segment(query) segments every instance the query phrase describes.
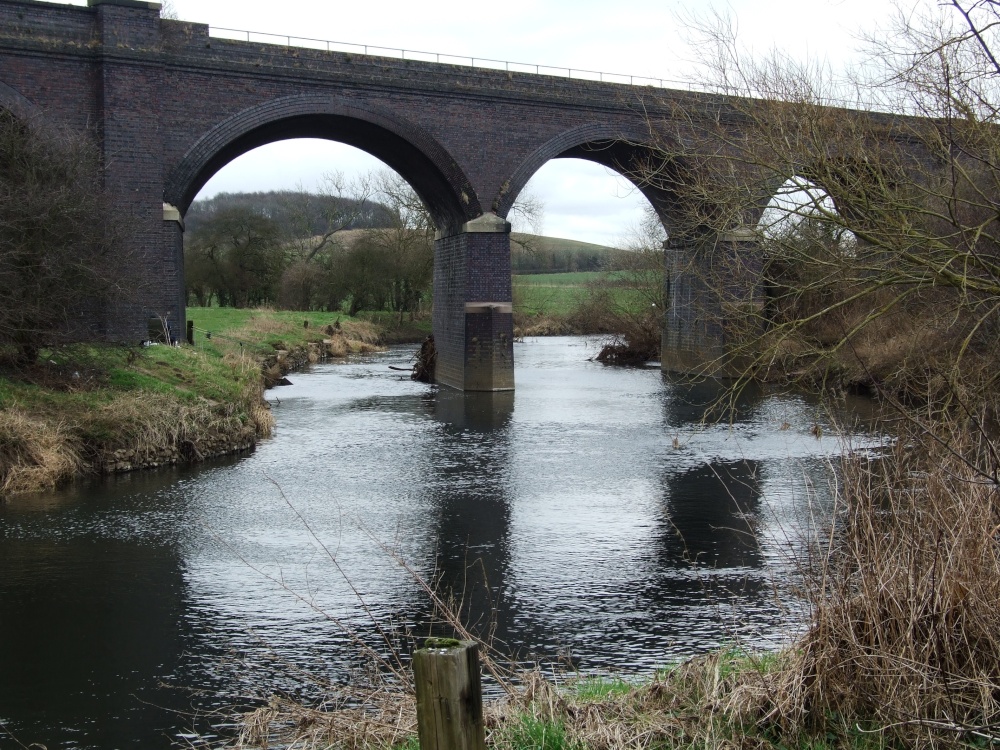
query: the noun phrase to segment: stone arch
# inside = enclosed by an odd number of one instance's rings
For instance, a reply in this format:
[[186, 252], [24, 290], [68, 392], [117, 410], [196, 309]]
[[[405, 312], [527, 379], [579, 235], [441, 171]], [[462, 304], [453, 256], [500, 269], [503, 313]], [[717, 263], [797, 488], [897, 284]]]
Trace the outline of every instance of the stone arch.
[[406, 179], [428, 207], [439, 230], [453, 229], [482, 214], [480, 203], [470, 182], [456, 162], [438, 142], [420, 128], [380, 109], [344, 104], [322, 95], [300, 95], [281, 98], [241, 111], [215, 126], [192, 146], [171, 173], [165, 184], [164, 200], [185, 213], [198, 192], [213, 175], [235, 158], [253, 149], [273, 142], [295, 138], [320, 138], [342, 142], [365, 151], [380, 159]]
[[648, 134], [638, 130], [628, 131], [599, 124], [587, 124], [568, 130], [552, 138], [534, 151], [523, 161], [504, 183], [492, 207], [497, 215], [506, 217], [518, 195], [536, 172], [550, 160], [558, 158], [576, 158], [591, 161], [614, 170], [630, 181], [649, 201], [669, 231], [670, 215], [675, 207], [674, 198], [668, 191], [637, 178], [638, 168], [648, 159], [656, 159], [657, 149], [648, 143]]

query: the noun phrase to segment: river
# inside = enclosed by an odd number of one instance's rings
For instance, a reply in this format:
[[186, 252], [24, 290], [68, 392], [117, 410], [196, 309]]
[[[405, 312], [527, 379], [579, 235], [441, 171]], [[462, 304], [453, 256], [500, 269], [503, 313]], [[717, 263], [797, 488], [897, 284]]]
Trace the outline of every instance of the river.
[[[405, 649], [411, 637], [441, 632], [420, 580], [460, 593], [463, 616], [509, 654], [590, 673], [642, 674], [683, 657], [736, 642], [759, 648], [780, 647], [802, 629], [802, 607], [791, 592], [797, 552], [831, 503], [831, 461], [845, 449], [821, 405], [806, 396], [745, 392], [736, 400], [733, 420], [703, 424], [705, 408], [722, 394], [717, 385], [665, 378], [656, 368], [616, 370], [587, 360], [597, 353], [593, 340], [569, 337], [530, 340], [516, 345], [516, 394], [463, 394], [411, 382], [388, 366], [406, 366], [412, 346], [342, 363], [322, 364], [292, 376], [295, 385], [268, 392], [277, 421], [276, 434], [247, 456], [84, 483], [57, 493], [15, 498], [0, 507], [0, 748], [37, 743], [54, 748], [164, 748], [218, 731], [219, 717], [276, 692], [315, 702], [325, 681], [349, 682], [360, 665], [359, 638], [380, 653]], [[848, 438], [856, 448], [875, 443], [860, 428]]]

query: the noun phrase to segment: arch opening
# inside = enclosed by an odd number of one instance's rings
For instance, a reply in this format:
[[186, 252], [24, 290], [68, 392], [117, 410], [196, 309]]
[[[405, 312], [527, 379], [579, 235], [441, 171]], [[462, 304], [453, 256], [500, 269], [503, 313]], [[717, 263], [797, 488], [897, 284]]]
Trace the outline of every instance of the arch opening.
[[[598, 357], [606, 362], [636, 364], [659, 359], [664, 301], [664, 242], [667, 234], [659, 214], [641, 189], [623, 175], [614, 150], [607, 147], [600, 158], [580, 158], [573, 149], [556, 156], [541, 166], [524, 186], [509, 212], [515, 231], [511, 241], [515, 322], [521, 334], [556, 332], [608, 335], [611, 340]], [[545, 214], [544, 230], [531, 235], [518, 231], [518, 208], [526, 194], [543, 205]]]
[[585, 126], [567, 132], [549, 141], [529, 156], [508, 179], [504, 190], [493, 205], [498, 215], [507, 216], [524, 188], [542, 169], [551, 170], [551, 164], [565, 161], [590, 163], [602, 167], [619, 181], [619, 192], [627, 195], [637, 191], [651, 206], [668, 233], [679, 207], [679, 198], [669, 184], [670, 180], [654, 180], [653, 175], [676, 171], [676, 165], [655, 165], [664, 160], [659, 151], [643, 144], [639, 137], [613, 133], [602, 127]]
[[830, 232], [840, 231], [843, 235], [842, 240], [844, 244], [853, 244], [856, 240], [855, 236], [846, 228], [836, 204], [830, 193], [819, 184], [802, 175], [794, 174], [774, 190], [758, 221], [758, 228], [764, 238], [769, 239], [780, 238], [798, 230], [804, 231], [810, 224], [813, 228], [824, 227]]
[[[432, 139], [420, 130], [381, 113], [353, 109], [307, 98], [297, 99], [277, 107], [256, 108], [239, 114], [222, 123], [199, 140], [180, 161], [167, 181], [164, 199], [185, 214], [194, 198], [216, 173], [235, 159], [257, 148], [281, 141], [296, 139], [320, 139], [343, 143], [370, 154], [404, 177], [427, 207], [438, 230], [451, 231], [482, 212], [472, 186], [451, 157]], [[279, 114], [267, 120], [267, 112], [277, 110]]]
[[229, 163], [208, 182], [187, 211], [184, 242], [186, 303], [199, 307], [215, 305], [237, 307], [269, 306], [287, 310], [398, 315], [398, 319], [427, 316], [431, 296], [434, 224], [426, 209], [404, 178], [364, 151], [325, 140], [287, 140], [254, 149]]
[[769, 327], [777, 331], [782, 353], [809, 361], [823, 351], [836, 348], [872, 311], [873, 299], [862, 292], [865, 284], [863, 269], [859, 267], [858, 238], [849, 230], [830, 193], [819, 184], [805, 176], [797, 173], [777, 187], [757, 226], [761, 252], [764, 259], [763, 270], [765, 301], [765, 319]]
[[850, 271], [847, 267], [855, 256], [858, 242], [857, 237], [849, 230], [830, 193], [816, 182], [800, 175], [793, 175], [775, 190], [769, 202], [760, 215], [757, 231], [765, 255], [772, 269], [784, 274], [791, 273], [799, 282], [806, 283], [805, 273], [811, 284]]

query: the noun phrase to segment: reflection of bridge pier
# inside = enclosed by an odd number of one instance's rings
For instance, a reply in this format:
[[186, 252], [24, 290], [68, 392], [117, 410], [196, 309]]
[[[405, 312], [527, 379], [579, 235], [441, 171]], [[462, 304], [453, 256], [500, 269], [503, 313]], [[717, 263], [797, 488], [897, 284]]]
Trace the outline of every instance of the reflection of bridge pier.
[[669, 397], [664, 400], [664, 423], [669, 429], [718, 421], [725, 423], [742, 423], [751, 421], [763, 401], [761, 387], [754, 383], [743, 384], [735, 392], [727, 382], [711, 379], [680, 377], [664, 374], [663, 378], [669, 385]]
[[756, 528], [760, 510], [759, 463], [754, 460], [712, 462], [684, 472], [670, 474], [664, 478], [664, 529], [661, 549], [664, 565], [674, 567], [685, 563], [715, 569], [761, 567], [763, 562], [756, 538]]
[[[684, 471], [669, 470], [664, 475], [664, 525], [662, 552], [670, 566], [685, 562], [716, 568], [759, 567], [762, 563], [754, 538], [754, 524], [760, 508], [759, 462], [750, 460], [712, 461]], [[665, 374], [671, 394], [664, 401], [664, 423], [668, 430], [715, 421], [733, 424], [750, 422], [763, 400], [759, 387], [749, 385], [733, 394], [725, 383], [712, 379], [673, 378]]]
[[[432, 460], [427, 481], [432, 493], [428, 522], [435, 531], [434, 567], [438, 592], [446, 599], [453, 599], [464, 623], [480, 636], [494, 634], [503, 640], [514, 615], [508, 598], [510, 559], [510, 521], [509, 470], [512, 455], [509, 443], [509, 423], [513, 412], [514, 392], [466, 393], [443, 389], [436, 393], [434, 415], [442, 424], [442, 432]], [[425, 612], [417, 618], [427, 623], [433, 615], [427, 603], [420, 603]]]
[[[664, 525], [662, 552], [668, 565], [687, 563], [714, 568], [759, 567], [763, 564], [755, 538], [755, 525], [760, 511], [759, 462], [751, 460], [716, 461], [683, 471], [668, 471], [664, 477]], [[762, 401], [760, 389], [749, 385], [733, 395], [724, 383], [711, 379], [694, 380], [685, 378], [670, 379], [670, 397], [664, 400], [664, 421], [668, 430], [715, 420], [733, 423], [750, 422]]]

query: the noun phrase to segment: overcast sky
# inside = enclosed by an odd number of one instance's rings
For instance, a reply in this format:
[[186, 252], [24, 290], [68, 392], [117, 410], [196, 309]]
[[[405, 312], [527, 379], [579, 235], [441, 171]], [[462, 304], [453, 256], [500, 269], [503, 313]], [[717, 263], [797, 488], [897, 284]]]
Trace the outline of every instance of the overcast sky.
[[[798, 57], [826, 60], [835, 66], [852, 57], [859, 30], [884, 26], [892, 7], [892, 0], [621, 0], [509, 0], [503, 3], [477, 4], [456, 0], [365, 0], [361, 2], [330, 2], [317, 0], [171, 0], [180, 19], [229, 28], [321, 39], [670, 79], [689, 81], [695, 56], [685, 42], [684, 17], [714, 9], [734, 17], [742, 45], [761, 53], [777, 46]], [[544, 234], [613, 245], [636, 222], [644, 199], [604, 168], [577, 160], [556, 160], [539, 170], [529, 187], [545, 204]], [[247, 191], [315, 186], [326, 172], [338, 170], [348, 174], [379, 167], [381, 163], [350, 147], [323, 141], [291, 141], [265, 147], [233, 161], [203, 188], [202, 198], [223, 191]], [[921, 0], [901, 0], [908, 7]]]

